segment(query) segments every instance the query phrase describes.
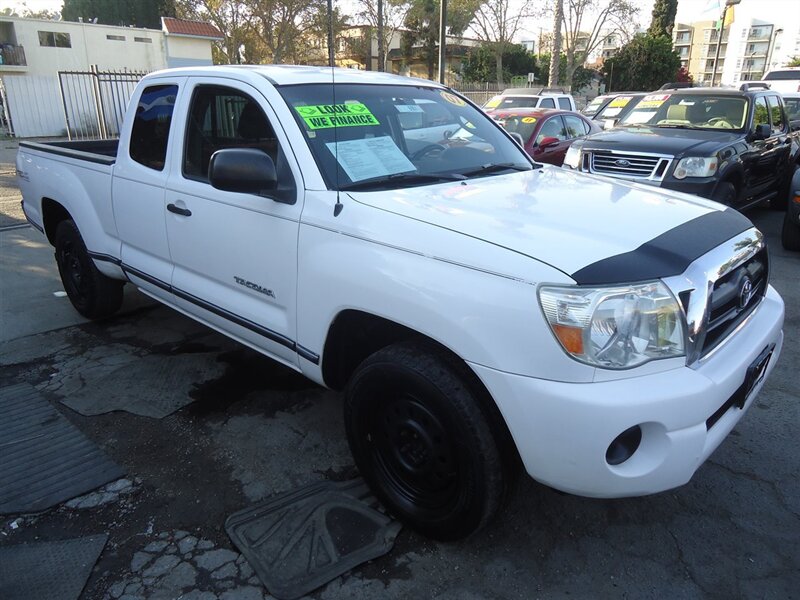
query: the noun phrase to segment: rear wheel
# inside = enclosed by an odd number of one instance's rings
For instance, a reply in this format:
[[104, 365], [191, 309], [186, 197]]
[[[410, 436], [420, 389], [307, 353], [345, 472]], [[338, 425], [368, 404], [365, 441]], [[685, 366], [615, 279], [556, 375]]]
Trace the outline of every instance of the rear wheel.
[[787, 250], [794, 251], [800, 251], [800, 223], [791, 220], [790, 211], [787, 211], [784, 216], [781, 239], [783, 247]]
[[122, 303], [124, 282], [107, 277], [98, 271], [89, 255], [75, 223], [71, 220], [64, 220], [58, 224], [55, 234], [55, 255], [61, 280], [68, 297], [76, 310], [86, 318], [95, 319], [111, 315], [118, 310]]
[[360, 365], [347, 386], [345, 401], [345, 421], [349, 443], [358, 468], [376, 495], [392, 513], [412, 528], [430, 537], [442, 540], [453, 540], [465, 537], [483, 527], [498, 509], [510, 474], [505, 468], [501, 454], [502, 436], [492, 424], [492, 414], [470, 382], [464, 365], [446, 353], [418, 343], [401, 343], [379, 350]]
[[717, 187], [712, 195], [711, 199], [722, 204], [733, 206], [738, 196], [737, 188], [731, 182], [721, 182]]

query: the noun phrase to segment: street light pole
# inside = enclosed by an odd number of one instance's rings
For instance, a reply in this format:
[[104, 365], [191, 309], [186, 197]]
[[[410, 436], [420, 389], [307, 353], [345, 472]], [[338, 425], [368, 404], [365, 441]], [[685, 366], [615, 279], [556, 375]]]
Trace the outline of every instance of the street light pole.
[[780, 28], [775, 30], [774, 34], [772, 36], [771, 43], [768, 49], [767, 60], [766, 58], [764, 73], [763, 71], [762, 77], [771, 70], [771, 61], [774, 51], [774, 47], [777, 40], [777, 36], [782, 33], [784, 29]]
[[719, 36], [718, 36], [712, 73], [712, 78], [711, 82], [712, 88], [715, 84], [715, 80], [722, 41], [724, 36], [726, 15], [729, 7], [740, 3], [742, 0], [726, 0], [721, 19], [720, 24]]
[[446, 48], [446, 32], [447, 0], [441, 0], [440, 11], [440, 21], [439, 44], [439, 82], [443, 85], [445, 82], [445, 76], [446, 56], [445, 52]]

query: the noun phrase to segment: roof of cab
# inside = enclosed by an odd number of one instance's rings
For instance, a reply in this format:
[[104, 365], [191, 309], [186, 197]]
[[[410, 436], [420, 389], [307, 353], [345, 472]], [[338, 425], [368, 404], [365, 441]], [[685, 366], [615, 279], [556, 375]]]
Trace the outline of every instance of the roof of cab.
[[205, 67], [191, 67], [168, 69], [151, 73], [150, 77], [167, 76], [171, 74], [186, 76], [232, 75], [245, 72], [262, 76], [275, 85], [289, 85], [302, 84], [329, 83], [333, 80], [337, 83], [373, 84], [396, 85], [423, 85], [431, 87], [445, 87], [436, 82], [421, 79], [385, 73], [344, 68], [335, 68], [315, 66], [277, 65], [218, 65]]

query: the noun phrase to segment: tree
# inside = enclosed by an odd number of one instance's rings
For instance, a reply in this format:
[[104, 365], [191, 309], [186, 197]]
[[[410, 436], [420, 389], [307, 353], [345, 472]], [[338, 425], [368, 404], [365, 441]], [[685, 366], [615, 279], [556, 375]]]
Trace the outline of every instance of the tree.
[[65, 0], [61, 13], [64, 21], [79, 21], [90, 22], [96, 19], [100, 24], [143, 27], [155, 29], [161, 29], [160, 17], [165, 16], [175, 16], [176, 12], [174, 0], [138, 0], [134, 2], [126, 2], [118, 0]]
[[[382, 45], [384, 61], [379, 70], [385, 71], [388, 58], [389, 47], [393, 38], [399, 32], [403, 25], [411, 5], [409, 0], [383, 0], [383, 39], [377, 42]], [[360, 4], [362, 8], [357, 16], [362, 20], [368, 23], [376, 31], [375, 35], [377, 39], [378, 18], [377, 17], [377, 0], [362, 0]]]
[[548, 81], [554, 86], [558, 85], [559, 79], [559, 59], [561, 54], [562, 36], [562, 26], [564, 21], [563, 14], [563, 0], [556, 0], [553, 25], [553, 39], [551, 61], [549, 69]]
[[[463, 80], [474, 82], [486, 82], [496, 78], [496, 70], [495, 49], [487, 44], [483, 44], [475, 48], [470, 49], [463, 64]], [[538, 82], [542, 78], [536, 56], [528, 52], [525, 47], [517, 44], [511, 44], [503, 55], [503, 76], [504, 82], [516, 76], [525, 76], [529, 73], [535, 73]]]
[[566, 7], [564, 18], [565, 33], [563, 43], [567, 61], [567, 65], [563, 85], [572, 85], [572, 79], [576, 69], [585, 63], [588, 56], [594, 52], [606, 38], [622, 32], [627, 24], [635, 21], [638, 9], [630, 0], [566, 0]]
[[656, 36], [662, 35], [671, 36], [677, 12], [678, 0], [656, 0], [652, 12], [652, 17], [650, 26], [647, 32], [649, 35]]
[[183, 18], [207, 21], [217, 27], [223, 33], [223, 40], [221, 44], [213, 48], [214, 62], [218, 64], [236, 64], [247, 61], [252, 62], [260, 62], [260, 50], [258, 41], [252, 22], [252, 15], [248, 6], [241, 2], [234, 0], [176, 0], [176, 7], [178, 15]]
[[666, 36], [654, 36], [647, 34], [636, 35], [633, 40], [621, 48], [615, 56], [606, 60], [602, 68], [606, 83], [607, 91], [617, 90], [646, 91], [657, 89], [666, 82], [672, 81], [681, 66], [679, 56], [672, 48], [672, 40]]
[[519, 32], [521, 24], [532, 16], [534, 0], [485, 0], [478, 6], [472, 28], [480, 39], [491, 49], [495, 59], [495, 72], [498, 85], [503, 85], [504, 80], [503, 57], [513, 44], [513, 40]]
[[[586, 68], [582, 66], [578, 66], [573, 73], [572, 82], [572, 91], [575, 92], [589, 85], [597, 72], [595, 70]], [[544, 53], [536, 60], [542, 66], [541, 79], [537, 79], [537, 85], [547, 86], [551, 87], [558, 86], [558, 83], [550, 83], [549, 74], [549, 66], [552, 66], [553, 62], [550, 54]], [[559, 81], [564, 81], [567, 68], [567, 56], [563, 53], [559, 56], [558, 67]]]
[[[434, 78], [435, 68], [438, 57], [438, 52], [440, 0], [411, 0], [404, 24], [406, 29], [403, 33], [401, 47], [407, 59], [411, 58], [415, 44], [421, 43], [423, 58], [427, 66], [429, 80]], [[448, 35], [459, 36], [466, 30], [471, 22], [480, 0], [448, 0], [447, 29]]]

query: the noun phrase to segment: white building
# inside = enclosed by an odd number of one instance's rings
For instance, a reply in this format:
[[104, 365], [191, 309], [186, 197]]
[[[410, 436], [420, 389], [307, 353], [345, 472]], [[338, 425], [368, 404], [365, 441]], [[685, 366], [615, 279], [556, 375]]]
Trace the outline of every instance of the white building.
[[[743, 81], [761, 79], [766, 72], [786, 65], [793, 56], [800, 56], [800, 3], [795, 0], [742, 0], [740, 4], [729, 8], [714, 83], [725, 85], [733, 85]], [[678, 22], [673, 32], [675, 49], [681, 56], [682, 64], [687, 67], [696, 82], [710, 84], [714, 66], [718, 33], [715, 22], [721, 17], [721, 10], [710, 2], [712, 9], [703, 13], [703, 21], [682, 22], [679, 8]]]
[[[74, 100], [88, 100], [91, 90], [75, 87], [64, 89], [60, 72], [125, 71], [142, 73], [170, 67], [212, 65], [212, 43], [223, 38], [215, 27], [205, 23], [163, 17], [161, 30], [12, 17], [0, 17], [0, 91], [11, 132], [19, 137], [64, 135], [69, 120], [75, 123], [98, 117], [70, 114], [69, 94], [80, 96]], [[124, 94], [132, 85], [121, 86], [114, 83], [114, 93]], [[103, 92], [106, 97], [112, 93], [112, 87]], [[119, 113], [121, 108], [115, 107], [114, 113]]]

